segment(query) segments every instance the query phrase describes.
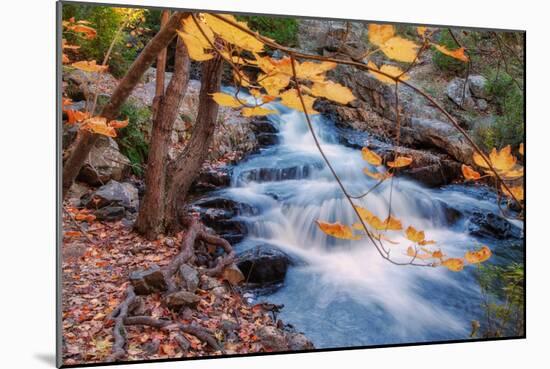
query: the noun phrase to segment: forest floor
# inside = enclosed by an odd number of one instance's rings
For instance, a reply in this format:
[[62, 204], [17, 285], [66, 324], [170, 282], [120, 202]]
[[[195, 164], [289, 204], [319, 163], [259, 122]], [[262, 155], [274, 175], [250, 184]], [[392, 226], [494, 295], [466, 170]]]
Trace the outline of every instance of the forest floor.
[[[104, 222], [94, 220], [84, 211], [66, 206], [63, 216], [63, 225], [62, 306], [63, 352], [64, 364], [70, 365], [105, 361], [112, 352], [114, 322], [109, 315], [123, 300], [125, 291], [129, 284], [128, 275], [133, 270], [149, 268], [154, 265], [165, 266], [177, 253], [185, 232], [181, 232], [172, 237], [164, 237], [154, 241], [148, 241], [137, 234], [124, 221]], [[255, 334], [258, 327], [275, 326], [271, 316], [258, 305], [250, 306], [242, 299], [241, 294], [220, 279], [208, 283], [223, 287], [221, 294], [219, 289], [201, 290], [196, 291], [201, 298], [196, 308], [184, 310], [177, 315], [163, 304], [159, 293], [146, 296], [147, 315], [159, 319], [169, 319], [187, 324], [194, 324], [209, 329], [223, 345], [225, 354], [249, 353], [270, 350], [263, 345]], [[129, 326], [127, 340], [127, 361], [219, 355], [204, 343], [192, 335], [183, 333], [190, 345], [185, 351], [175, 338], [176, 333], [145, 326]]]

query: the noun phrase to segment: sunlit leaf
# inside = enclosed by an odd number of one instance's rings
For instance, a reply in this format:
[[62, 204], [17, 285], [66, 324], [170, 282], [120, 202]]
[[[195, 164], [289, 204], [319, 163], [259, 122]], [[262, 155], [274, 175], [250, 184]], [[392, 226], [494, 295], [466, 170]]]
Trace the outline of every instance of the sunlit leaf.
[[393, 176], [392, 175], [390, 172], [374, 172], [372, 171], [368, 168], [364, 168], [362, 172], [372, 178], [379, 180], [379, 181], [387, 179]]
[[68, 120], [67, 118], [67, 123], [70, 124], [81, 122], [90, 117], [90, 113], [74, 110], [65, 110]]
[[415, 60], [418, 52], [418, 45], [411, 41], [401, 37], [396, 36], [389, 39], [384, 44], [380, 45], [380, 48], [385, 55], [390, 58], [398, 61], [411, 63]]
[[378, 154], [373, 151], [369, 150], [367, 147], [363, 147], [361, 152], [362, 154], [362, 158], [370, 164], [376, 166], [380, 166], [382, 163], [382, 159]]
[[329, 223], [317, 220], [316, 222], [321, 230], [325, 233], [333, 237], [342, 239], [353, 240], [357, 240], [361, 238], [361, 237], [353, 234], [351, 227], [342, 224], [338, 222], [334, 223]]
[[189, 56], [192, 60], [199, 61], [204, 61], [212, 59], [214, 56], [212, 53], [206, 52], [204, 47], [198, 39], [192, 35], [179, 31], [177, 31], [178, 35], [184, 42], [186, 46]]
[[268, 109], [260, 106], [256, 107], [245, 107], [241, 110], [241, 114], [246, 117], [255, 116], [262, 116], [274, 114], [278, 114], [279, 113], [275, 110]]
[[449, 258], [442, 261], [441, 264], [443, 266], [454, 272], [462, 271], [464, 267], [464, 262], [462, 259], [458, 258]]
[[96, 60], [92, 60], [90, 61], [81, 61], [71, 64], [72, 67], [85, 71], [90, 72], [103, 72], [107, 70], [109, 66], [105, 65], [106, 66], [96, 64]]
[[213, 99], [218, 105], [223, 106], [237, 108], [242, 106], [243, 104], [236, 99], [235, 96], [219, 92], [218, 92], [211, 95]]
[[368, 29], [368, 36], [369, 42], [377, 46], [381, 46], [395, 35], [395, 28], [393, 25], [377, 24], [369, 24]]
[[402, 156], [398, 156], [394, 161], [390, 161], [386, 164], [390, 167], [394, 168], [398, 168], [405, 167], [411, 164], [413, 160], [411, 157]]
[[501, 171], [507, 171], [513, 168], [518, 160], [511, 154], [511, 147], [512, 146], [508, 145], [497, 152], [496, 148], [493, 148], [489, 156], [491, 163], [496, 170]]
[[475, 180], [473, 181], [480, 179], [481, 176], [480, 173], [479, 173], [469, 166], [462, 164], [462, 167], [461, 165], [463, 176], [464, 176], [466, 180]]
[[109, 126], [116, 129], [120, 129], [125, 127], [128, 126], [129, 122], [129, 121], [128, 117], [126, 120], [113, 120], [108, 123], [108, 127]]
[[521, 155], [524, 155], [524, 143], [521, 143], [519, 146], [519, 150], [518, 150]]
[[116, 137], [116, 132], [115, 128], [108, 126], [106, 118], [97, 116], [93, 117], [87, 119], [82, 123], [80, 128], [98, 134], [110, 137]]
[[520, 201], [524, 200], [524, 190], [523, 186], [508, 186], [509, 190], [509, 192], [504, 185], [501, 185], [501, 189], [504, 194], [509, 197], [512, 197]]
[[277, 73], [266, 77], [265, 75], [261, 74], [258, 77], [259, 83], [266, 91], [270, 95], [278, 95], [281, 89], [286, 88], [290, 81], [290, 76], [285, 74]]
[[312, 87], [311, 91], [314, 96], [323, 97], [341, 104], [347, 104], [356, 99], [352, 92], [349, 88], [338, 83], [330, 81], [326, 81], [324, 82], [315, 82]]
[[445, 46], [437, 44], [432, 44], [438, 51], [448, 56], [459, 60], [464, 62], [468, 62], [469, 58], [468, 57], [465, 53], [465, 48], [463, 47], [457, 48], [459, 49], [451, 50], [447, 49]]
[[[206, 23], [212, 30], [215, 33], [224, 40], [241, 48], [253, 52], [263, 52], [264, 44], [255, 37], [232, 25], [208, 13], [203, 13], [204, 19]], [[216, 14], [219, 16], [237, 24], [246, 29], [249, 29], [246, 22], [238, 22], [233, 15], [225, 14]]]
[[[303, 107], [297, 92], [295, 89], [290, 89], [280, 94], [281, 102], [284, 105], [292, 109], [300, 111], [304, 111]], [[306, 109], [308, 114], [312, 115], [317, 114], [319, 113], [313, 109], [313, 105], [316, 99], [307, 95], [302, 95]]]
[[413, 242], [418, 243], [424, 240], [425, 239], [425, 235], [424, 231], [419, 231], [414, 228], [415, 227], [409, 226], [405, 231], [407, 239], [408, 239]]
[[95, 29], [85, 25], [81, 24], [76, 24], [74, 25], [68, 26], [67, 29], [71, 31], [83, 34], [83, 36], [87, 39], [93, 39], [97, 36], [97, 32]]
[[424, 37], [427, 30], [427, 27], [423, 26], [419, 26], [415, 29], [417, 30], [417, 34], [422, 37]]
[[[384, 73], [395, 78], [399, 77], [399, 80], [404, 81], [408, 80], [409, 78], [408, 74], [403, 74], [403, 71], [398, 67], [391, 65], [382, 65], [379, 69], [373, 61], [369, 61], [367, 65], [372, 69], [367, 72], [380, 81], [387, 84], [395, 84], [395, 80], [383, 74]], [[379, 74], [377, 71], [383, 72]]]
[[490, 258], [492, 254], [491, 250], [486, 246], [484, 246], [479, 249], [475, 251], [470, 251], [466, 252], [465, 257], [465, 259], [468, 263], [473, 264], [484, 262]]
[[411, 257], [411, 258], [424, 260], [433, 258], [431, 253], [421, 253], [414, 249], [413, 247], [409, 246], [407, 249], [407, 256]]
[[516, 179], [524, 176], [524, 168], [520, 166], [518, 166], [508, 171], [504, 172], [501, 173], [504, 178], [508, 180]]

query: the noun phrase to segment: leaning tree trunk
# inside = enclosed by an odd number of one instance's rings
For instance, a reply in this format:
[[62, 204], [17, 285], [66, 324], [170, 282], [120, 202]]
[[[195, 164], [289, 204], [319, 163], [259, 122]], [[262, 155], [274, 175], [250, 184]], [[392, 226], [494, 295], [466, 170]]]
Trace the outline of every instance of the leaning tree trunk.
[[[127, 73], [117, 86], [106, 106], [103, 109], [100, 115], [110, 120], [117, 118], [121, 106], [126, 100], [143, 75], [153, 62], [156, 57], [168, 44], [176, 36], [176, 30], [181, 26], [181, 22], [189, 13], [175, 12], [166, 25], [151, 40], [133, 63]], [[90, 151], [100, 135], [86, 131], [80, 131], [79, 137], [75, 143], [68, 158], [63, 167], [63, 178], [62, 182], [63, 198], [67, 195], [68, 191], [83, 165]]]
[[198, 112], [192, 135], [183, 152], [169, 166], [166, 181], [165, 210], [165, 226], [167, 231], [172, 232], [178, 231], [181, 227], [178, 212], [193, 182], [199, 173], [203, 163], [207, 157], [216, 126], [218, 113], [218, 105], [213, 99], [211, 95], [220, 89], [223, 66], [223, 59], [216, 57], [203, 63], [201, 73], [201, 85]]
[[173, 126], [179, 110], [180, 104], [186, 91], [189, 78], [189, 59], [186, 47], [180, 39], [178, 39], [176, 49], [174, 72], [164, 95], [159, 96], [158, 103], [152, 130], [145, 180], [146, 190], [144, 197], [140, 205], [140, 209], [135, 228], [149, 239], [154, 239], [159, 234], [164, 232], [164, 206], [166, 175], [166, 164], [168, 160], [168, 154]]
[[[165, 75], [167, 56], [167, 48], [164, 48], [157, 57], [156, 68], [156, 77], [155, 96], [153, 100], [152, 107], [152, 116], [154, 120], [158, 111], [160, 99], [164, 94], [165, 90]], [[163, 10], [161, 14], [160, 27], [162, 28], [168, 23], [170, 15], [170, 10]]]

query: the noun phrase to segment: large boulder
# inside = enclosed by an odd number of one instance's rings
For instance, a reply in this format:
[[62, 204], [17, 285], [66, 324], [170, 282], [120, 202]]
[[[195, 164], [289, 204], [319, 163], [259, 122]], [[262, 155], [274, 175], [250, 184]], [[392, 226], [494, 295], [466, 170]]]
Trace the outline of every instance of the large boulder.
[[280, 283], [284, 281], [288, 267], [292, 264], [292, 259], [285, 253], [279, 249], [269, 245], [258, 245], [237, 255], [236, 260], [236, 264], [243, 273], [247, 282], [261, 286]]
[[513, 224], [503, 217], [494, 213], [477, 211], [472, 214], [468, 220], [467, 225], [468, 232], [473, 235], [484, 238], [490, 238], [502, 240], [507, 239], [520, 239], [523, 237], [521, 229]]
[[446, 92], [447, 96], [459, 107], [466, 110], [474, 110], [476, 105], [475, 101], [472, 97], [468, 84], [466, 80], [462, 78], [456, 77], [447, 85]]
[[139, 202], [138, 195], [138, 189], [130, 183], [122, 183], [112, 180], [106, 184], [97, 189], [91, 196], [87, 203], [87, 207], [96, 209], [114, 205], [122, 207], [133, 212], [137, 211]]
[[106, 137], [101, 137], [92, 148], [78, 176], [78, 179], [91, 185], [96, 186], [102, 185], [112, 179], [118, 181], [122, 180], [125, 175], [128, 171], [130, 162], [128, 158], [120, 152], [118, 145], [112, 138]]
[[202, 194], [207, 192], [221, 189], [229, 186], [231, 181], [230, 171], [226, 166], [218, 168], [208, 168], [202, 169], [198, 176], [191, 186], [190, 192], [194, 194]]

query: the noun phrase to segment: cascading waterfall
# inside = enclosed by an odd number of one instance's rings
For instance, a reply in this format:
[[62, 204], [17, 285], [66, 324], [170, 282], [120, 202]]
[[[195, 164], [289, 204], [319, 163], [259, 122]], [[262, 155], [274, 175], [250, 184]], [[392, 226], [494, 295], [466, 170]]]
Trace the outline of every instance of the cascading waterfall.
[[[233, 184], [221, 195], [259, 208], [259, 215], [243, 217], [249, 227], [249, 236], [236, 247], [238, 251], [262, 243], [274, 245], [304, 262], [290, 268], [283, 288], [264, 298], [272, 302], [286, 304], [280, 317], [306, 334], [318, 348], [371, 345], [468, 338], [471, 321], [480, 315], [480, 292], [474, 276], [475, 267], [456, 274], [443, 268], [396, 266], [381, 258], [369, 240], [347, 241], [328, 237], [318, 229], [315, 220], [352, 224], [357, 221], [356, 216], [321, 157], [307, 126], [302, 113], [287, 109], [277, 104], [268, 104], [282, 114], [269, 117], [279, 128], [280, 144], [267, 148], [233, 168]], [[434, 239], [446, 255], [459, 256], [480, 243], [465, 232], [464, 223], [448, 224], [445, 214], [447, 206], [474, 206], [498, 212], [494, 203], [473, 198], [458, 185], [442, 189], [427, 189], [407, 179], [396, 177], [393, 184], [388, 180], [363, 199], [355, 201], [383, 219], [387, 216], [391, 204], [392, 215], [402, 220], [405, 227], [411, 225], [426, 232], [427, 239]], [[367, 164], [362, 160], [360, 151], [341, 145], [333, 123], [318, 115], [313, 117], [313, 124], [323, 149], [349, 192], [358, 196], [377, 182], [363, 174], [362, 170]], [[409, 244], [400, 232], [389, 232], [388, 237], [401, 244], [386, 244], [395, 260], [406, 261], [405, 250]]]

